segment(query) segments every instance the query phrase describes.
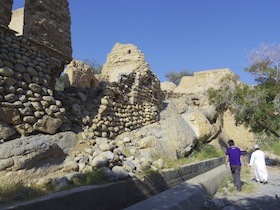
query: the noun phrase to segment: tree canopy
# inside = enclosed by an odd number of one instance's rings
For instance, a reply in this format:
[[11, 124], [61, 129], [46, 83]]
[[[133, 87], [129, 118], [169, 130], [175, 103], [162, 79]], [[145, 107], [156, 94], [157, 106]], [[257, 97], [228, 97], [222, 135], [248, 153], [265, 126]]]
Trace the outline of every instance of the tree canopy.
[[91, 70], [94, 74], [100, 74], [103, 66], [100, 64], [95, 60], [90, 60], [86, 59], [82, 61], [84, 62], [84, 63], [90, 66]]
[[280, 124], [280, 74], [279, 70], [280, 54], [280, 45], [261, 45], [260, 47], [253, 50], [249, 55], [250, 66], [244, 69], [255, 77], [257, 84], [252, 86], [239, 82], [237, 76], [226, 76], [221, 81], [221, 87], [218, 89], [209, 88], [208, 95], [210, 103], [215, 104], [220, 112], [223, 112], [228, 109], [235, 115], [235, 119], [237, 123], [241, 123], [250, 128], [254, 132], [258, 133], [265, 132], [268, 134], [272, 134], [279, 138]]
[[165, 74], [165, 76], [168, 80], [168, 81], [172, 82], [177, 85], [179, 85], [180, 82], [182, 77], [185, 76], [193, 76], [193, 72], [187, 71], [188, 70], [184, 70], [180, 72], [178, 72], [170, 71]]

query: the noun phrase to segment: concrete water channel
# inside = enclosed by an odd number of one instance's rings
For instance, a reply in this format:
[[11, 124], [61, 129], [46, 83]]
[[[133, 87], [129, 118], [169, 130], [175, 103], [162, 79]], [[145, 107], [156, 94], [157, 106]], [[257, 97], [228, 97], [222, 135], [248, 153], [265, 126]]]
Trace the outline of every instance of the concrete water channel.
[[165, 169], [160, 173], [156, 173], [151, 176], [144, 176], [142, 180], [134, 178], [122, 181], [102, 185], [88, 186], [84, 186], [54, 193], [29, 201], [17, 203], [0, 207], [0, 209], [13, 210], [81, 210], [85, 210], [128, 209], [202, 209], [204, 203], [208, 197], [215, 194], [223, 179], [227, 175], [227, 171], [223, 165], [225, 156], [203, 161], [192, 164], [188, 164], [176, 169]]

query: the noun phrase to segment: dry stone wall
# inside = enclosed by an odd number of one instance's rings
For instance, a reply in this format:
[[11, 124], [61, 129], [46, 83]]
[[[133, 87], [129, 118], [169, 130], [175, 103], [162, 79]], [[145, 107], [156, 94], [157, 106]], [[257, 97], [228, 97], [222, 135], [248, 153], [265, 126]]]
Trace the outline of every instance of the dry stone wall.
[[[34, 42], [23, 36], [19, 37], [15, 36], [11, 31], [4, 27], [0, 27], [0, 120], [12, 129], [23, 135], [37, 131], [48, 133], [54, 133], [61, 124], [65, 110], [62, 106], [61, 102], [57, 100], [53, 97], [53, 91], [54, 75], [59, 75], [68, 61], [61, 58], [59, 54], [45, 47]], [[4, 138], [0, 136], [0, 140]]]
[[4, 25], [2, 26], [8, 27], [9, 23], [11, 19], [12, 8], [13, 0], [1, 0], [0, 3], [0, 25]]
[[71, 22], [68, 0], [50, 0], [46, 1], [38, 0], [25, 0], [24, 25], [23, 34], [45, 45], [61, 52], [64, 56], [72, 57], [71, 34], [70, 30]]
[[[119, 82], [110, 83], [102, 82], [96, 87], [82, 89], [76, 88], [66, 88], [64, 92], [56, 92], [56, 98], [58, 98], [66, 109], [66, 117], [60, 130], [82, 130], [88, 133], [88, 138], [104, 137], [113, 138], [117, 135], [151, 124], [159, 120], [159, 114], [162, 107], [162, 102], [163, 98], [158, 85], [156, 82], [150, 86], [143, 86], [141, 78], [137, 78], [137, 73], [133, 73], [129, 75], [122, 75]], [[152, 79], [153, 77], [152, 71], [148, 77]]]
[[[146, 62], [143, 54], [137, 47], [131, 44], [124, 44], [117, 43], [113, 48], [111, 52], [108, 56], [100, 77], [105, 81], [100, 81], [99, 86], [90, 88], [76, 88], [74, 87], [66, 88], [64, 92], [57, 92], [58, 99], [62, 101], [63, 106], [66, 107], [66, 119], [60, 129], [83, 130], [88, 131], [92, 137], [106, 137], [113, 138], [117, 135], [127, 131], [130, 131], [155, 122], [159, 121], [159, 113], [162, 108], [163, 94], [160, 88], [160, 82], [156, 75], [150, 70], [149, 66]], [[82, 127], [76, 127], [80, 125]]]

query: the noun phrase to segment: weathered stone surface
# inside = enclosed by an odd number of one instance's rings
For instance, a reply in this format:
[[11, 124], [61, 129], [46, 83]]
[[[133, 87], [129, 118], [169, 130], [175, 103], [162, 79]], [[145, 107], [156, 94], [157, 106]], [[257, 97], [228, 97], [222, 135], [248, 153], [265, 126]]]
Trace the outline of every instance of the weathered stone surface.
[[4, 123], [0, 121], [0, 140], [4, 140], [10, 137], [16, 133], [14, 129], [13, 129], [5, 123]]
[[168, 157], [169, 158], [177, 159], [178, 156], [183, 157], [187, 155], [192, 149], [196, 144], [198, 140], [195, 133], [189, 125], [184, 119], [178, 111], [173, 101], [168, 101], [166, 108], [160, 114], [160, 121], [143, 127], [133, 131], [125, 133], [117, 137], [116, 141], [118, 142], [120, 138], [129, 137], [133, 141], [129, 144], [133, 145], [134, 144], [142, 148], [140, 152], [142, 157], [144, 157], [147, 159], [152, 159], [152, 155]]
[[6, 27], [8, 27], [10, 20], [11, 20], [12, 8], [13, 1], [11, 0], [1, 0], [0, 3], [1, 12], [0, 13], [0, 25], [2, 25]]
[[219, 82], [221, 78], [228, 74], [229, 74], [233, 75], [233, 71], [232, 73], [229, 69], [215, 69], [213, 70], [206, 70], [198, 72], [194, 72], [194, 76], [186, 76], [182, 77], [182, 78], [179, 85], [174, 90], [175, 93], [196, 93], [203, 92], [207, 91], [208, 88], [213, 87], [219, 87]]
[[191, 127], [195, 133], [198, 140], [199, 139], [201, 141], [205, 141], [209, 139], [209, 137], [213, 135], [215, 131], [213, 127], [205, 116], [199, 111], [191, 111], [193, 112], [189, 112], [182, 114], [182, 116]]
[[64, 159], [66, 155], [69, 155], [70, 151], [74, 148], [77, 142], [77, 138], [75, 134], [71, 132], [67, 132], [54, 135], [38, 135], [30, 137], [20, 138], [11, 141], [5, 142], [1, 144], [0, 151], [0, 170], [3, 170], [9, 168], [14, 170], [30, 168], [34, 167], [39, 164], [42, 166], [50, 164], [50, 161], [47, 159], [55, 161], [54, 164], [56, 164]]
[[145, 74], [147, 74], [150, 69], [150, 68], [145, 59], [145, 57], [143, 53], [139, 50], [138, 50], [136, 46], [131, 44], [124, 44], [116, 43], [113, 48], [110, 54], [108, 54], [106, 63], [104, 65], [102, 69], [102, 75], [106, 77], [107, 77], [110, 82], [115, 82], [120, 81], [121, 77], [121, 75], [127, 75], [138, 72], [140, 78]]
[[24, 25], [24, 29], [23, 34], [31, 38], [60, 52], [64, 55], [71, 58], [72, 57], [71, 34], [70, 29], [71, 21], [70, 16], [69, 5], [68, 0], [52, 0], [48, 1], [32, 0], [25, 0]]
[[34, 124], [34, 129], [42, 132], [50, 134], [54, 134], [61, 125], [62, 123], [63, 122], [59, 119], [48, 116], [44, 116], [43, 119], [39, 120], [38, 121], [38, 122]]
[[234, 140], [236, 145], [243, 149], [249, 148], [253, 148], [253, 144], [254, 145], [256, 140], [255, 136], [251, 131], [250, 133], [249, 129], [244, 127], [244, 125], [236, 125], [235, 120], [233, 114], [228, 111], [224, 113], [223, 120], [223, 130], [226, 135], [228, 135], [228, 137]]
[[21, 120], [19, 111], [17, 109], [13, 108], [0, 107], [0, 121], [5, 122], [5, 123], [15, 125], [21, 122], [23, 120]]
[[114, 166], [112, 169], [113, 172], [115, 173], [119, 180], [121, 180], [125, 179], [129, 176], [128, 172], [123, 169], [123, 167], [119, 166]]
[[84, 87], [82, 88], [89, 87], [93, 87], [98, 86], [98, 82], [93, 73], [90, 66], [81, 61], [76, 60], [72, 60], [65, 70], [64, 69], [64, 73], [68, 76], [65, 79], [64, 83], [66, 88], [68, 85], [76, 87]]
[[177, 85], [171, 82], [165, 81], [167, 82], [162, 82], [161, 85], [161, 90], [164, 91], [169, 91], [167, 92], [171, 91], [175, 91], [174, 90], [177, 86]]
[[1, 146], [0, 151], [0, 162], [5, 161], [3, 162], [7, 162], [7, 159], [13, 158], [14, 162], [12, 168], [17, 169], [29, 168], [40, 161], [50, 157], [56, 157], [56, 158], [64, 156], [63, 152], [57, 145], [47, 141], [44, 139], [38, 139], [38, 137], [34, 137], [36, 138], [31, 138], [23, 140], [19, 139], [3, 143]]

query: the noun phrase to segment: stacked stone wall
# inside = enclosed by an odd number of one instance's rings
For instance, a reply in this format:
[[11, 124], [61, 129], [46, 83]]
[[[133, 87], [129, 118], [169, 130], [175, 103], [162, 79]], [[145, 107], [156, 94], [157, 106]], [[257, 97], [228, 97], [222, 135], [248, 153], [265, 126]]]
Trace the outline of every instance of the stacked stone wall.
[[9, 24], [11, 19], [12, 9], [13, 0], [1, 0], [0, 3], [0, 25], [2, 25], [6, 27], [8, 27]]
[[54, 75], [59, 75], [68, 61], [64, 59], [60, 58], [60, 56], [51, 50], [34, 42], [23, 36], [19, 37], [15, 36], [11, 31], [4, 27], [0, 27], [0, 122], [5, 123], [5, 126], [10, 126], [10, 128], [15, 130], [23, 135], [37, 131], [48, 133], [54, 133], [61, 123], [65, 111], [60, 101], [53, 98], [53, 93]]
[[[74, 130], [78, 129], [88, 131], [90, 137], [106, 137], [113, 138], [121, 133], [130, 131], [158, 121], [159, 119], [159, 113], [162, 107], [163, 94], [157, 90], [159, 90], [159, 84], [152, 74], [150, 75], [151, 81], [150, 85], [144, 84], [142, 79], [137, 77], [137, 72], [129, 75], [123, 75], [120, 82], [106, 83], [100, 83], [99, 87], [81, 89], [75, 88], [69, 88], [62, 92], [57, 92], [57, 97], [66, 109], [66, 117], [67, 119], [62, 126], [61, 129], [69, 129]], [[81, 124], [81, 129], [76, 126]]]
[[70, 31], [71, 21], [68, 0], [50, 0], [46, 1], [36, 0], [25, 0], [24, 24], [24, 28], [23, 32], [26, 36], [35, 40], [49, 47], [59, 51], [66, 56], [72, 57], [71, 33]]

